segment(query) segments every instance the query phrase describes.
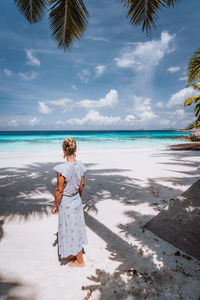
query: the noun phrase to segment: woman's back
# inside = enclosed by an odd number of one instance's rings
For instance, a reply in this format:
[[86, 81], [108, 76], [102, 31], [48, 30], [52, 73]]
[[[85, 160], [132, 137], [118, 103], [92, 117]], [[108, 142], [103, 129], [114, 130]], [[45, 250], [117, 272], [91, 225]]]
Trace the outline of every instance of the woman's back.
[[62, 164], [56, 166], [54, 169], [57, 173], [61, 173], [61, 175], [65, 177], [65, 183], [63, 192], [63, 196], [73, 196], [79, 192], [79, 189], [82, 178], [83, 177], [86, 170], [86, 169], [82, 162], [80, 161], [76, 161], [74, 162], [66, 162]]
[[85, 266], [82, 254], [83, 245], [88, 244], [87, 238], [83, 208], [81, 197], [84, 187], [85, 178], [84, 174], [86, 170], [85, 166], [80, 161], [76, 161], [76, 141], [71, 138], [68, 138], [63, 141], [62, 149], [63, 148], [64, 159], [67, 158], [67, 162], [55, 166], [54, 169], [57, 173], [57, 185], [55, 195], [54, 207], [52, 209], [52, 213], [54, 214], [58, 211], [59, 216], [58, 235], [58, 252], [61, 258], [68, 260], [70, 267], [81, 267]]

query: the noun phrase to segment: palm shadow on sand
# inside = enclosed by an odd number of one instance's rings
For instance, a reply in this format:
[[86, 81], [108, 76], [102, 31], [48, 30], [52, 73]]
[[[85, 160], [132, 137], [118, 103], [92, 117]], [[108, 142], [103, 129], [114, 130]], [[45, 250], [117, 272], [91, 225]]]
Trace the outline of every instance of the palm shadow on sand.
[[[115, 169], [98, 169], [98, 165], [87, 165], [88, 169], [86, 176], [86, 186], [83, 197], [83, 201], [85, 212], [86, 225], [100, 237], [106, 241], [108, 250], [110, 254], [110, 259], [120, 262], [120, 265], [113, 274], [109, 274], [102, 270], [97, 269], [96, 274], [88, 277], [94, 283], [84, 289], [91, 291], [98, 289], [101, 294], [100, 299], [123, 299], [125, 294], [134, 295], [135, 299], [142, 299], [160, 297], [166, 299], [163, 292], [167, 290], [170, 293], [174, 292], [173, 286], [176, 281], [175, 277], [177, 273], [171, 274], [165, 269], [170, 267], [168, 258], [165, 254], [160, 239], [143, 229], [143, 226], [152, 219], [152, 215], [143, 216], [135, 211], [130, 209], [131, 205], [135, 206], [147, 202], [158, 212], [170, 203], [169, 191], [168, 187], [157, 183], [156, 179], [150, 180], [147, 186], [141, 187], [140, 182], [136, 179], [119, 174], [127, 170]], [[21, 168], [0, 168], [1, 184], [1, 195], [0, 199], [1, 211], [1, 223], [8, 221], [16, 216], [23, 219], [28, 220], [29, 216], [36, 215], [42, 216], [50, 213], [53, 202], [53, 197], [55, 186], [55, 172], [52, 170], [56, 163], [37, 163]], [[98, 214], [98, 202], [114, 199], [124, 205], [130, 208], [124, 213], [132, 219], [129, 223], [117, 225], [121, 231], [120, 235], [116, 234], [95, 218], [95, 214]], [[176, 182], [182, 186], [187, 186], [187, 182], [188, 174], [191, 178], [191, 182], [197, 180], [199, 176], [198, 163], [187, 160], [191, 166], [196, 168], [196, 172], [187, 172], [180, 177], [166, 178], [166, 181]], [[166, 167], [173, 169], [173, 165], [182, 163], [184, 165], [185, 162], [180, 160], [185, 156], [170, 152], [171, 158], [171, 163], [166, 163]], [[140, 242], [141, 248], [129, 243], [123, 238], [122, 233], [126, 236], [133, 236]], [[154, 260], [155, 254], [158, 260], [162, 262], [163, 267], [159, 268], [155, 265]], [[185, 279], [188, 274], [184, 274], [182, 270], [177, 267], [176, 272]], [[151, 249], [154, 255], [146, 253], [141, 249], [146, 246]], [[181, 190], [175, 188], [172, 192], [173, 197], [181, 194]], [[175, 294], [174, 299], [179, 299], [181, 291], [177, 289]], [[180, 261], [184, 258], [174, 256], [174, 261]], [[155, 281], [160, 288], [155, 289], [154, 285]], [[3, 227], [1, 227], [1, 236], [3, 239]], [[153, 195], [153, 201], [149, 200]]]

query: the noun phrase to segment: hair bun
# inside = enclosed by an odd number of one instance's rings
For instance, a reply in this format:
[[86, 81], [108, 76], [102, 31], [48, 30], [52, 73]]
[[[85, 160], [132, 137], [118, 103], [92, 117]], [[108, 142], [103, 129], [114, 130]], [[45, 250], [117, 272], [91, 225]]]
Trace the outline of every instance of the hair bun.
[[70, 138], [66, 138], [63, 142], [63, 150], [66, 156], [70, 156], [74, 154], [77, 148], [76, 143], [76, 141], [74, 139]]

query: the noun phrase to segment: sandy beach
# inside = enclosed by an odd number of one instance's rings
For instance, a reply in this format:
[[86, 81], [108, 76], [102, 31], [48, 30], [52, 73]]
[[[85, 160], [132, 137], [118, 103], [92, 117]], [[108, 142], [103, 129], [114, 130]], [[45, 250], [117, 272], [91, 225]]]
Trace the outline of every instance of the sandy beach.
[[200, 1], [133, 1], [115, 1], [20, 0], [8, 1], [0, 1], [0, 36], [1, 42], [0, 53], [0, 272], [0, 300], [200, 300], [200, 46], [198, 42]]
[[142, 227], [198, 180], [200, 173], [200, 161], [198, 152], [148, 149], [85, 150], [78, 151], [77, 159], [83, 161], [87, 168], [85, 190], [82, 198], [84, 206], [86, 224], [89, 243], [84, 249], [84, 259], [86, 264], [84, 268], [70, 268], [58, 259], [57, 248], [57, 215], [51, 215], [51, 209], [54, 198], [54, 192], [56, 181], [56, 175], [52, 168], [58, 163], [63, 162], [61, 152], [13, 153], [2, 153], [0, 160], [1, 208], [0, 272], [1, 280], [1, 299], [20, 299], [49, 300], [57, 299], [72, 300], [95, 299], [108, 300], [156, 299], [169, 300], [188, 299], [198, 300], [200, 296], [200, 262]]

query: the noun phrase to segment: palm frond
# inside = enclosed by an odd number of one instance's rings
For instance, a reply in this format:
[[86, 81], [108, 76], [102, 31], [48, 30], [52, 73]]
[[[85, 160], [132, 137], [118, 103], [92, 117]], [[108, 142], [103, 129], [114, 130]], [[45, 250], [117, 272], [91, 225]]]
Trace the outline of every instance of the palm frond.
[[146, 30], [147, 34], [151, 29], [152, 26], [155, 27], [155, 22], [157, 18], [158, 20], [159, 9], [160, 11], [161, 7], [166, 7], [167, 3], [167, 0], [123, 0], [121, 1], [125, 2], [125, 7], [128, 7], [129, 9], [127, 16], [128, 17], [130, 17], [130, 21], [131, 25], [141, 25], [142, 23], [142, 31]]
[[194, 80], [200, 80], [200, 48], [198, 48], [194, 53], [193, 57], [190, 59], [188, 67], [188, 82], [190, 82]]
[[89, 14], [82, 0], [49, 0], [49, 4], [51, 5], [49, 18], [51, 33], [52, 31], [52, 36], [57, 42], [59, 48], [64, 48], [64, 50], [70, 46], [75, 39], [80, 39], [83, 35], [87, 26], [88, 22]]
[[197, 95], [197, 96], [186, 99], [184, 103], [184, 106], [188, 106], [192, 104], [194, 101], [195, 103], [198, 102], [200, 99], [200, 95]]
[[195, 116], [198, 116], [200, 113], [200, 103], [199, 103], [195, 106], [194, 113], [195, 111]]
[[43, 16], [45, 13], [47, 5], [47, 0], [14, 0], [15, 3], [20, 12], [21, 12], [30, 23], [35, 23], [39, 21]]
[[177, 2], [179, 2], [179, 0], [166, 0], [167, 5], [170, 6], [174, 7]]
[[191, 86], [195, 89], [199, 91], [200, 89], [200, 83], [195, 83], [191, 84], [187, 84], [188, 87]]

